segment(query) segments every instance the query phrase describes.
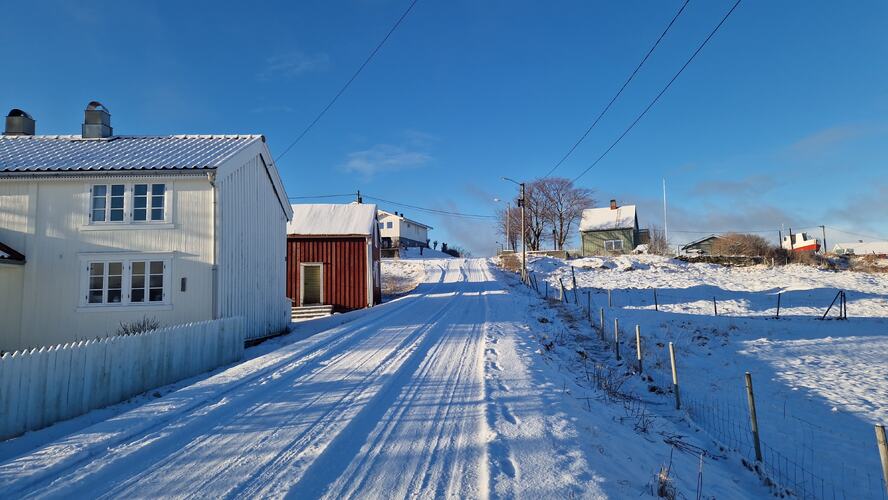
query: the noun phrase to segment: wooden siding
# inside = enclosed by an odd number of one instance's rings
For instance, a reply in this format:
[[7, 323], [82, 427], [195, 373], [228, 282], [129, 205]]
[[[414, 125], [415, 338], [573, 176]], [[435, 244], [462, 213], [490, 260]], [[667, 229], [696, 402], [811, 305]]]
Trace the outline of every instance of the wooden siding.
[[[582, 232], [581, 234], [583, 255], [629, 254], [635, 247], [635, 229], [621, 229], [619, 230], [610, 230]], [[623, 240], [623, 252], [610, 252], [605, 249], [605, 240]]]
[[[368, 269], [368, 254], [367, 239], [363, 237], [292, 237], [287, 238], [287, 295], [297, 307], [300, 303], [300, 263], [323, 263], [323, 304], [333, 305], [335, 311], [344, 311], [368, 307], [368, 282], [374, 283], [374, 296], [376, 296], [378, 287], [372, 277], [368, 280], [368, 273], [372, 273], [372, 269]], [[372, 253], [374, 259], [373, 266], [378, 266], [378, 251]]]
[[[0, 350], [11, 350], [55, 344], [104, 336], [115, 331], [120, 323], [152, 316], [165, 326], [211, 318], [212, 296], [209, 292], [212, 281], [212, 191], [205, 175], [194, 176], [175, 174], [119, 176], [113, 175], [97, 177], [65, 177], [37, 180], [33, 179], [0, 179], [0, 240], [26, 255], [28, 261], [22, 268], [20, 331], [8, 325], [0, 333]], [[110, 307], [83, 310], [80, 306], [82, 269], [80, 258], [82, 254], [129, 253], [167, 253], [171, 256], [170, 289], [172, 306], [132, 307], [120, 310]], [[90, 184], [121, 182], [167, 182], [173, 226], [160, 228], [137, 228], [133, 226], [103, 230], [90, 230], [88, 215]], [[180, 278], [187, 278], [187, 291], [181, 292]]]
[[248, 150], [226, 163], [226, 168], [220, 168], [217, 181], [218, 205], [217, 237], [218, 241], [218, 312], [220, 317], [244, 316], [247, 339], [270, 335], [285, 330], [289, 324], [290, 311], [285, 292], [285, 239], [287, 218], [275, 193], [273, 183], [260, 156], [253, 150]]

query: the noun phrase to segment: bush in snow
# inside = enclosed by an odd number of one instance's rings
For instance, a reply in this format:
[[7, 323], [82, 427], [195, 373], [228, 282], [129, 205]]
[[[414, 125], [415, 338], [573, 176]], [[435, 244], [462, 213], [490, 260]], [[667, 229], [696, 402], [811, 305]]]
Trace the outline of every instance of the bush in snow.
[[160, 325], [156, 318], [150, 318], [146, 316], [141, 319], [127, 323], [121, 322], [114, 335], [121, 336], [138, 334], [158, 329]]
[[712, 254], [717, 255], [740, 256], [738, 255], [761, 257], [768, 255], [772, 250], [772, 246], [761, 236], [752, 234], [728, 233], [713, 242], [712, 247]]

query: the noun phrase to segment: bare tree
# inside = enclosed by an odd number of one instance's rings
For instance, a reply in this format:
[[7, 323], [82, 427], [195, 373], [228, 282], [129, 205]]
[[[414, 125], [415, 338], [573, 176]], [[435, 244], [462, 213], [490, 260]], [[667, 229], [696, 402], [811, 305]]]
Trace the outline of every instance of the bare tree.
[[583, 210], [594, 206], [593, 191], [589, 189], [576, 187], [568, 178], [542, 178], [535, 182], [536, 188], [542, 198], [541, 216], [551, 228], [556, 248], [560, 250], [564, 250], [564, 245], [571, 233], [571, 229], [574, 225], [579, 224]]
[[541, 250], [544, 237], [548, 236], [547, 230], [550, 226], [548, 218], [546, 215], [548, 208], [545, 195], [543, 193], [542, 184], [542, 180], [537, 180], [530, 183], [526, 184], [525, 192], [526, 214], [526, 233], [528, 250]]
[[519, 249], [520, 231], [521, 226], [520, 219], [520, 210], [515, 202], [515, 204], [510, 205], [508, 209], [503, 208], [497, 211], [497, 216], [498, 232], [509, 240], [506, 242], [510, 249], [515, 250]]
[[663, 229], [658, 226], [650, 226], [648, 230], [649, 237], [648, 248], [649, 253], [657, 255], [666, 255], [670, 253], [670, 247]]

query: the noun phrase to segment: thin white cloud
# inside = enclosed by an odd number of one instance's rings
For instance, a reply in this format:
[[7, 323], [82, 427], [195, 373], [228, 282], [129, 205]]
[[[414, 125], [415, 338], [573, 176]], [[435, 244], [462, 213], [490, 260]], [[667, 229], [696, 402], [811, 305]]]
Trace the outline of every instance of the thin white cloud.
[[258, 76], [260, 80], [268, 80], [276, 78], [290, 78], [300, 76], [307, 73], [320, 71], [324, 71], [330, 67], [330, 58], [328, 54], [324, 53], [308, 54], [299, 50], [266, 58], [266, 66]]
[[429, 154], [420, 151], [407, 149], [403, 147], [387, 144], [378, 144], [368, 149], [349, 153], [343, 166], [343, 170], [347, 172], [358, 173], [368, 178], [378, 173], [398, 171], [422, 167], [433, 159]]

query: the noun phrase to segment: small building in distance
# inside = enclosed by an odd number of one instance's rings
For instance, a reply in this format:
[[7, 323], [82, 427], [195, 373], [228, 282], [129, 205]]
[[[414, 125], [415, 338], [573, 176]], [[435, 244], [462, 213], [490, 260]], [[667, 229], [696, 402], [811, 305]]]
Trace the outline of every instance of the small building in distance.
[[390, 212], [383, 210], [378, 210], [379, 229], [383, 248], [394, 248], [429, 247], [428, 231], [434, 228], [411, 219], [406, 218], [403, 213], [394, 212]]
[[681, 253], [687, 255], [695, 255], [704, 256], [713, 255], [713, 244], [721, 238], [721, 236], [713, 234], [688, 243], [680, 248]]
[[293, 217], [287, 228], [287, 295], [292, 301], [294, 319], [302, 319], [373, 306], [381, 302], [380, 246], [376, 204], [292, 204]]
[[649, 232], [645, 230], [640, 230], [635, 205], [618, 206], [616, 200], [610, 200], [610, 207], [587, 209], [583, 211], [579, 229], [580, 233], [582, 253], [584, 256], [593, 255], [615, 255], [631, 253], [636, 246], [649, 243]]
[[840, 255], [855, 255], [859, 256], [866, 255], [888, 255], [888, 241], [877, 241], [869, 242], [857, 241], [859, 242], [843, 243], [839, 243], [834, 246], [833, 252]]

